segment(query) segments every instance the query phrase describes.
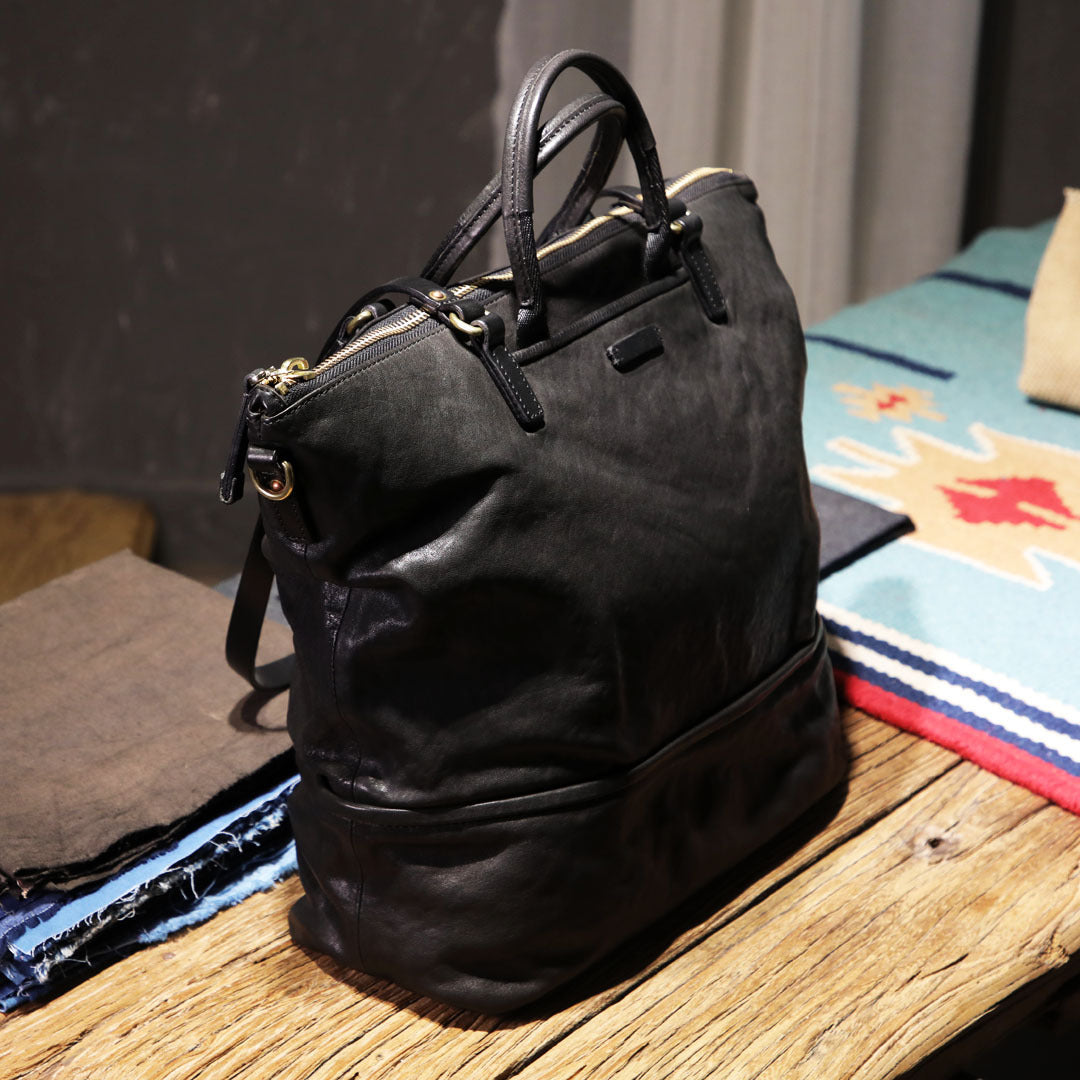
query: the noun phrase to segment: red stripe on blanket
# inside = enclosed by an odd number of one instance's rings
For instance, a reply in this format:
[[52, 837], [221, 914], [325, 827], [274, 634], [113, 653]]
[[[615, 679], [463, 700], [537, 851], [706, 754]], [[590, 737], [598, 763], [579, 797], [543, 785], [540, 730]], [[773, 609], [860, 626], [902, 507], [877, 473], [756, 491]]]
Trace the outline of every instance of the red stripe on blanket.
[[972, 728], [952, 718], [903, 698], [854, 675], [834, 669], [838, 690], [848, 702], [870, 714], [952, 750], [978, 765], [1010, 781], [1017, 783], [1075, 813], [1080, 813], [1080, 780], [1026, 751]]

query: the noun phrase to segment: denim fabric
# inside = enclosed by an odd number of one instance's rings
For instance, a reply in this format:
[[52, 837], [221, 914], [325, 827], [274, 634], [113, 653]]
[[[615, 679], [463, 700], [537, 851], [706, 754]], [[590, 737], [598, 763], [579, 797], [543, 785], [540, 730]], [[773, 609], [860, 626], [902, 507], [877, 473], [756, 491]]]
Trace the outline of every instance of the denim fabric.
[[905, 515], [893, 513], [871, 502], [815, 484], [811, 484], [812, 495], [821, 528], [821, 546], [819, 558], [819, 574], [822, 579], [863, 557], [885, 544], [913, 530], [914, 526], [910, 518]]
[[16, 985], [0, 974], [0, 1013], [6, 1013], [20, 1005], [54, 996], [81, 980], [102, 970], [116, 960], [144, 946], [158, 943], [180, 930], [198, 925], [209, 920], [214, 914], [238, 903], [257, 892], [266, 890], [297, 870], [295, 846], [291, 841], [267, 861], [248, 867], [236, 878], [203, 895], [196, 903], [159, 922], [146, 925], [137, 923], [133, 937], [125, 933], [122, 941], [109, 939], [107, 949], [101, 948], [66, 980], [41, 983], [22, 981]]
[[204, 921], [218, 911], [271, 884], [295, 868], [295, 856], [285, 816], [285, 799], [297, 780], [294, 776], [261, 796], [191, 832], [170, 847], [96, 887], [72, 897], [49, 895], [20, 902], [6, 896], [0, 921], [0, 1011], [55, 992], [144, 945], [162, 939], [174, 930]]

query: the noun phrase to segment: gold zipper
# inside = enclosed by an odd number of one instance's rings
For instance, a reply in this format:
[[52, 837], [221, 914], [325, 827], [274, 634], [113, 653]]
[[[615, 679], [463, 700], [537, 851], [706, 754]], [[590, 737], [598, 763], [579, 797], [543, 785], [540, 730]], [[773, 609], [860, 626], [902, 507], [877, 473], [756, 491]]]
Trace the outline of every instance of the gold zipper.
[[[537, 251], [537, 258], [542, 259], [576, 242], [610, 220], [628, 215], [634, 211], [628, 206], [618, 206], [604, 214], [588, 221], [569, 233], [545, 245]], [[731, 168], [700, 167], [685, 174], [674, 181], [666, 188], [666, 197], [671, 198], [693, 183], [710, 175], [733, 172]], [[507, 269], [482, 275], [477, 281], [501, 281], [512, 280], [512, 271]]]
[[[399, 320], [362, 332], [352, 341], [311, 368], [303, 358], [291, 358], [279, 367], [263, 370], [252, 385], [269, 385], [283, 395], [296, 383], [314, 378], [371, 345], [415, 328], [431, 317], [426, 311], [414, 309]], [[611, 220], [629, 215], [633, 210], [626, 206], [617, 206], [600, 216], [593, 218], [566, 234], [540, 248], [537, 252], [537, 258], [542, 259], [576, 242]], [[667, 197], [672, 197], [699, 180], [715, 174], [733, 172], [731, 168], [699, 167], [680, 176], [665, 189]], [[448, 287], [448, 292], [457, 299], [481, 288], [485, 282], [512, 280], [512, 270], [508, 268], [479, 276], [471, 281]]]

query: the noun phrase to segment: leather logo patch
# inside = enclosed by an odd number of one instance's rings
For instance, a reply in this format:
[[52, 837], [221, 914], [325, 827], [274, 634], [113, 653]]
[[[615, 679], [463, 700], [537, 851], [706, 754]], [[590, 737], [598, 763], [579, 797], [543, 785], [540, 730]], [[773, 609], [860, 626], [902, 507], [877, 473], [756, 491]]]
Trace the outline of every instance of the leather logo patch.
[[606, 351], [608, 357], [615, 369], [621, 372], [631, 371], [647, 361], [661, 355], [665, 349], [658, 325], [650, 325], [631, 334], [617, 341], [608, 347]]

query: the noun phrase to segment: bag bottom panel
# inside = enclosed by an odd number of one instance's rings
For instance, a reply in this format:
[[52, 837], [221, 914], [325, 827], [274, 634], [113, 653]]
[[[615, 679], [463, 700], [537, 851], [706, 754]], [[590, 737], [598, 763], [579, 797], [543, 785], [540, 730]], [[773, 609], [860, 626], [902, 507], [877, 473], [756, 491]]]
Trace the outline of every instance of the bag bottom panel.
[[754, 696], [734, 722], [700, 724], [696, 737], [666, 753], [663, 761], [601, 799], [558, 802], [522, 815], [405, 825], [373, 824], [347, 805], [327, 813], [328, 794], [304, 779], [289, 799], [305, 894], [289, 915], [295, 942], [330, 955], [342, 963], [464, 1009], [499, 1014], [527, 1005], [565, 983], [776, 835], [841, 780], [847, 761], [832, 675], [823, 637], [811, 651], [779, 681]]

